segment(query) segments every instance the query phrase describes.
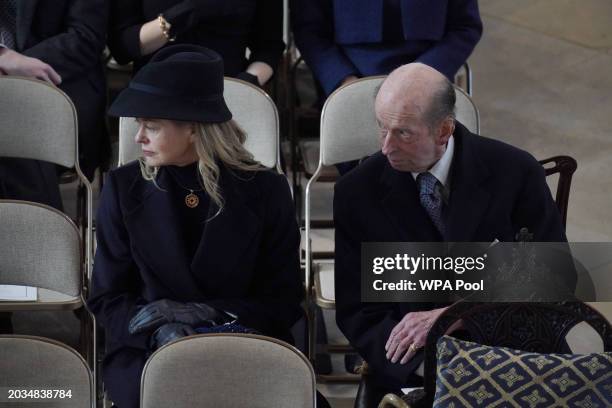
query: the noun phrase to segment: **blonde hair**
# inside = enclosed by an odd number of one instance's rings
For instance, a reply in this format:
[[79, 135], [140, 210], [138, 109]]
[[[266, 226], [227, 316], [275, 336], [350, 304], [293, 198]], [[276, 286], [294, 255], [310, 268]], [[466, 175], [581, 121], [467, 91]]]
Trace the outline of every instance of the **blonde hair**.
[[[259, 171], [267, 169], [254, 159], [253, 155], [245, 149], [244, 144], [247, 136], [245, 131], [233, 120], [220, 123], [195, 123], [196, 133], [195, 148], [199, 158], [198, 167], [200, 178], [200, 183], [213, 202], [219, 207], [217, 214], [221, 211], [224, 205], [224, 201], [219, 184], [220, 169], [217, 160], [221, 161], [229, 170], [254, 171]], [[157, 187], [156, 178], [160, 167], [148, 166], [142, 157], [139, 161], [142, 175], [145, 180], [152, 181]]]

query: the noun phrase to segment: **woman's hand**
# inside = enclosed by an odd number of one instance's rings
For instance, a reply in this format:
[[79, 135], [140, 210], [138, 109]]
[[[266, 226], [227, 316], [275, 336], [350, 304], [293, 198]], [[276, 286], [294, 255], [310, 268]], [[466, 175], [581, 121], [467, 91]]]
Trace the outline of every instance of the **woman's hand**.
[[153, 350], [161, 347], [166, 344], [187, 336], [196, 334], [195, 330], [190, 326], [185, 324], [179, 323], [169, 323], [163, 325], [156, 330], [151, 337], [150, 346]]
[[140, 309], [136, 315], [131, 320], [129, 324], [129, 333], [134, 334], [155, 330], [168, 323], [180, 323], [195, 327], [219, 324], [219, 320], [223, 320], [224, 315], [211, 307], [203, 303], [182, 303], [166, 299], [162, 299], [150, 303]]

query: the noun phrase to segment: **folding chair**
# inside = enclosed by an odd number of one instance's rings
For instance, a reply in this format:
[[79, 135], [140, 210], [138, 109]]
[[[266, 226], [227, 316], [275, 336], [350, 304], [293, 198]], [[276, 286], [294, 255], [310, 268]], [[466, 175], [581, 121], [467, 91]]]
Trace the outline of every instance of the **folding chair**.
[[207, 334], [186, 337], [159, 349], [149, 358], [144, 368], [141, 385], [141, 408], [165, 408], [170, 406], [176, 408], [199, 407], [203, 408], [230, 407], [236, 408], [259, 407], [273, 408], [278, 407], [311, 408], [315, 407], [316, 391], [314, 371], [305, 356], [293, 347], [279, 340], [258, 335], [242, 334]]
[[[271, 98], [260, 88], [241, 80], [226, 77], [224, 81], [224, 97], [235, 121], [247, 132], [247, 139], [244, 146], [254, 155], [256, 160], [260, 161], [265, 167], [274, 168], [282, 174], [280, 164], [279, 133], [279, 121], [277, 109]], [[120, 166], [137, 159], [141, 156], [141, 150], [134, 139], [139, 127], [134, 119], [121, 117], [120, 121], [119, 138], [119, 156], [118, 165]]]
[[[92, 219], [92, 186], [81, 171], [78, 160], [78, 131], [76, 110], [72, 102], [64, 92], [46, 82], [20, 77], [0, 76], [0, 124], [0, 151], [3, 157], [22, 158], [46, 161], [70, 168], [75, 168], [82, 187], [86, 192], [86, 202], [77, 218], [85, 244], [86, 277], [89, 278], [91, 273], [92, 237], [91, 223]], [[86, 278], [85, 283], [90, 282]]]
[[[79, 193], [84, 190], [85, 200], [80, 200], [77, 224], [80, 229], [83, 244], [81, 249], [84, 266], [78, 270], [82, 273], [79, 291], [84, 299], [87, 295], [91, 278], [93, 251], [93, 231], [92, 227], [93, 215], [92, 203], [93, 197], [91, 184], [80, 169], [78, 155], [78, 126], [76, 109], [68, 96], [62, 91], [46, 82], [27, 78], [4, 76], [0, 76], [0, 124], [0, 151], [3, 157], [24, 158], [46, 161], [70, 168], [74, 168], [79, 179]], [[93, 349], [89, 357], [95, 356], [95, 342], [96, 332], [93, 324]], [[95, 357], [90, 361], [95, 381], [96, 375], [96, 366]], [[43, 238], [50, 242], [55, 238], [52, 234]], [[88, 313], [92, 321], [95, 317]], [[6, 270], [2, 264], [2, 271]]]
[[[0, 398], [0, 406], [4, 402], [10, 402], [9, 407], [29, 407], [35, 405], [53, 407], [77, 408], [90, 407], [95, 408], [94, 385], [92, 374], [84, 359], [73, 349], [59, 342], [41, 337], [14, 335], [0, 335], [0, 370], [2, 377], [3, 394]], [[31, 390], [32, 396], [28, 398]], [[9, 388], [13, 390], [12, 395]]]
[[[375, 91], [385, 77], [379, 76], [361, 79], [338, 89], [326, 100], [321, 117], [321, 133], [319, 161], [316, 169], [307, 184], [305, 192], [305, 257], [306, 269], [305, 280], [308, 291], [307, 300], [309, 307], [309, 357], [313, 360], [315, 353], [316, 324], [314, 305], [327, 309], [335, 309], [335, 302], [333, 282], [334, 270], [333, 260], [316, 259], [312, 246], [312, 236], [313, 222], [311, 210], [313, 185], [318, 181], [325, 168], [343, 162], [361, 159], [381, 149], [377, 136], [378, 131], [374, 111]], [[469, 96], [460, 89], [456, 88], [457, 102], [456, 109], [457, 119], [473, 132], [478, 133], [480, 129], [478, 110]], [[327, 348], [333, 352], [345, 352], [350, 349], [345, 345]]]
[[[15, 311], [74, 310], [85, 306], [83, 275], [84, 264], [82, 256], [82, 243], [78, 229], [71, 219], [56, 209], [40, 204], [14, 200], [0, 200], [0, 280], [0, 284], [24, 286], [36, 288], [36, 300], [28, 300], [0, 301], [0, 311], [7, 312]], [[81, 319], [81, 342], [84, 355], [93, 359], [94, 348], [91, 330], [93, 323], [93, 316], [86, 313]]]

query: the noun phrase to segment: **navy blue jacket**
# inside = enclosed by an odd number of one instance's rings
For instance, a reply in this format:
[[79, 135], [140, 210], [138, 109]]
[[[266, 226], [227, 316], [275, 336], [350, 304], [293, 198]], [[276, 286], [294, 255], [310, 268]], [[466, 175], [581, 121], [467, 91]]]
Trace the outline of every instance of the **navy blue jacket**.
[[[232, 172], [222, 167], [220, 186], [225, 202], [224, 211], [206, 224], [199, 247], [192, 260], [187, 257], [176, 208], [184, 203], [173, 202], [173, 195], [160, 190], [152, 183], [142, 178], [138, 164], [134, 162], [110, 172], [103, 190], [97, 217], [97, 249], [94, 266], [92, 290], [88, 303], [98, 322], [106, 331], [106, 355], [104, 363], [104, 378], [114, 402], [120, 407], [137, 407], [140, 373], [149, 353], [148, 334], [130, 335], [127, 324], [135, 314], [137, 306], [165, 298], [183, 302], [202, 302], [219, 309], [237, 314], [240, 324], [255, 329], [266, 335], [290, 340], [289, 329], [302, 314], [300, 304], [303, 292], [299, 264], [299, 234], [288, 184], [283, 176], [266, 171], [252, 173]], [[171, 179], [162, 167], [158, 176], [158, 184], [163, 187]], [[218, 208], [211, 201], [209, 215], [215, 214]]]
[[349, 75], [364, 76], [387, 74], [402, 64], [417, 61], [430, 65], [451, 79], [471, 53], [481, 36], [482, 29], [477, 0], [400, 0], [402, 25], [405, 44], [385, 44], [383, 40], [383, 0], [292, 0], [292, 21], [297, 47], [328, 95]]
[[334, 196], [335, 244], [335, 282], [338, 325], [351, 343], [368, 363], [375, 378], [385, 387], [397, 389], [408, 385], [410, 375], [422, 361], [422, 352], [405, 365], [393, 364], [386, 359], [384, 346], [392, 329], [407, 312], [434, 309], [437, 305], [418, 303], [360, 303], [360, 247], [362, 242], [433, 242], [437, 241], [470, 242], [515, 241], [515, 234], [524, 226], [534, 235], [533, 240], [545, 242], [565, 242], [566, 238], [559, 213], [546, 183], [542, 166], [528, 153], [499, 141], [472, 134], [458, 122], [454, 133], [455, 149], [451, 172], [451, 187], [447, 225], [448, 235], [442, 239], [420, 202], [416, 183], [410, 172], [400, 172], [393, 169], [380, 151], [366, 160], [337, 183]]

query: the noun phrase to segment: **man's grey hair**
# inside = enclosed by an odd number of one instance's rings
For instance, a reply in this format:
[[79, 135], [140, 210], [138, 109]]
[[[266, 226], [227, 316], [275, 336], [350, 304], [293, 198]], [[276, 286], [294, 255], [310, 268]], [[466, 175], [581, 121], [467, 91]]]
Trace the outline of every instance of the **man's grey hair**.
[[439, 88], [434, 90], [432, 94], [429, 106], [424, 115], [424, 119], [428, 125], [428, 126], [432, 128], [438, 125], [444, 120], [450, 117], [454, 120], [455, 118], [455, 112], [456, 96], [453, 84], [446, 78]]

